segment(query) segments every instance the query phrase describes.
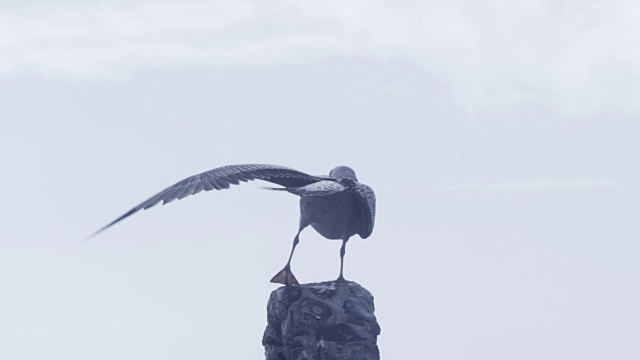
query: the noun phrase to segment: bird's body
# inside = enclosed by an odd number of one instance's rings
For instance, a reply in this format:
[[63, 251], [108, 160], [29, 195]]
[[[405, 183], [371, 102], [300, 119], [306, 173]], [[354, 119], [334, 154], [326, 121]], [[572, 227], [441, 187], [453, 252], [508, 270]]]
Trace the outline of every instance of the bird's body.
[[358, 234], [363, 239], [368, 237], [373, 230], [375, 215], [375, 195], [371, 188], [358, 182], [353, 170], [345, 166], [338, 166], [331, 171], [329, 176], [314, 176], [281, 166], [252, 164], [254, 165], [233, 165], [217, 168], [185, 179], [164, 190], [143, 202], [93, 234], [95, 235], [138, 211], [149, 208], [160, 202], [164, 204], [203, 191], [216, 190], [229, 188], [230, 184], [238, 184], [242, 181], [262, 180], [285, 186], [281, 188], [266, 188], [272, 190], [286, 191], [300, 196], [300, 219], [299, 230], [295, 237], [289, 260], [286, 265], [271, 281], [287, 285], [298, 284], [290, 269], [290, 263], [299, 240], [299, 233], [309, 225], [325, 238], [343, 241], [341, 252], [341, 270], [338, 280], [343, 281], [343, 261], [346, 243], [352, 235]]
[[362, 218], [362, 213], [356, 200], [353, 193], [344, 191], [329, 195], [321, 196], [302, 196], [300, 199], [300, 209], [301, 223], [307, 223], [321, 235], [326, 238], [332, 240], [342, 240], [359, 233], [364, 225]]

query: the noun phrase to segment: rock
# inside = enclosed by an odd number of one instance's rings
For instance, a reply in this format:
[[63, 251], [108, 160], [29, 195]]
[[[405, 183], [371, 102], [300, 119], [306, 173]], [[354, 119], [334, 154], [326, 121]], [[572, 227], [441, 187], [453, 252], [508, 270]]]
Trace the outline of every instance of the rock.
[[268, 304], [268, 323], [262, 342], [265, 347], [266, 360], [380, 360], [379, 351], [376, 342], [381, 329], [375, 318], [373, 297], [369, 291], [354, 282], [339, 283], [335, 282], [323, 282], [285, 287], [281, 287], [272, 292]]

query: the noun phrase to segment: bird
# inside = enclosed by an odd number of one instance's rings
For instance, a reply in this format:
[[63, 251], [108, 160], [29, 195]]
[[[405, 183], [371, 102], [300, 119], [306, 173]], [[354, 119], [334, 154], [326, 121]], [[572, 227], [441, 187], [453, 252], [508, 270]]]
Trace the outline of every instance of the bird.
[[162, 205], [205, 191], [227, 189], [242, 182], [261, 180], [276, 184], [283, 187], [263, 187], [264, 190], [285, 191], [300, 197], [300, 215], [299, 224], [287, 263], [270, 281], [288, 286], [300, 284], [291, 270], [291, 262], [302, 231], [310, 226], [326, 239], [343, 241], [340, 251], [340, 272], [336, 282], [347, 282], [343, 275], [346, 246], [349, 239], [356, 234], [365, 240], [372, 234], [375, 222], [376, 198], [372, 188], [358, 181], [355, 171], [347, 166], [336, 166], [326, 175], [311, 175], [288, 167], [264, 164], [240, 164], [220, 167], [188, 177], [170, 186], [149, 198], [106, 225], [91, 234], [88, 238], [92, 238], [105, 230], [140, 211], [148, 209], [162, 202]]

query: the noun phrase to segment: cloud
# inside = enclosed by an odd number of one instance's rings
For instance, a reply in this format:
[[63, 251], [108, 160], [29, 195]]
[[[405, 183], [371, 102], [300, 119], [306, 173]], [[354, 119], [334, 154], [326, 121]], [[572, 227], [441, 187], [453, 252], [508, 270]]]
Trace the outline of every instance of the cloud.
[[72, 1], [42, 2], [24, 1], [0, 4], [0, 75], [28, 74], [77, 80], [92, 79], [124, 80], [141, 69], [183, 69], [191, 67], [259, 67], [319, 62], [329, 58], [362, 57], [381, 62], [399, 60], [417, 63], [443, 86], [464, 113], [478, 119], [500, 118], [573, 121], [635, 119], [640, 115], [640, 104], [635, 100], [640, 93], [640, 47], [636, 46], [640, 25], [633, 15], [640, 12], [640, 3], [617, 0], [606, 2], [566, 0], [543, 2], [536, 0], [506, 1], [411, 1], [385, 2], [377, 0], [304, 2], [289, 0], [265, 2], [234, 0], [212, 1], [142, 1], [128, 2], [115, 0], [107, 2], [84, 2]]
[[577, 189], [609, 188], [617, 185], [616, 182], [610, 179], [577, 179], [555, 178], [540, 179], [516, 181], [489, 183], [476, 183], [458, 184], [447, 187], [452, 190], [511, 190], [515, 191], [520, 190], [554, 190]]

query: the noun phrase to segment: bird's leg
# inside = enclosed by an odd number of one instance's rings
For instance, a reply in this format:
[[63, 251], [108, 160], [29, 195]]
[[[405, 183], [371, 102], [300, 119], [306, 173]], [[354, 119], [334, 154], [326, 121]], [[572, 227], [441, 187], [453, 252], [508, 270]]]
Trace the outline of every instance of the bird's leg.
[[343, 275], [344, 256], [346, 252], [346, 247], [347, 241], [350, 239], [346, 238], [348, 239], [343, 239], [343, 241], [340, 252], [341, 261], [340, 270], [340, 274], [336, 282], [347, 282]]
[[287, 286], [291, 285], [295, 285], [299, 284], [297, 280], [293, 274], [290, 269], [290, 265], [295, 249], [299, 242], [299, 237], [301, 230], [299, 230], [294, 239], [293, 244], [290, 255], [288, 261], [283, 269], [270, 280], [273, 283], [279, 283]]

